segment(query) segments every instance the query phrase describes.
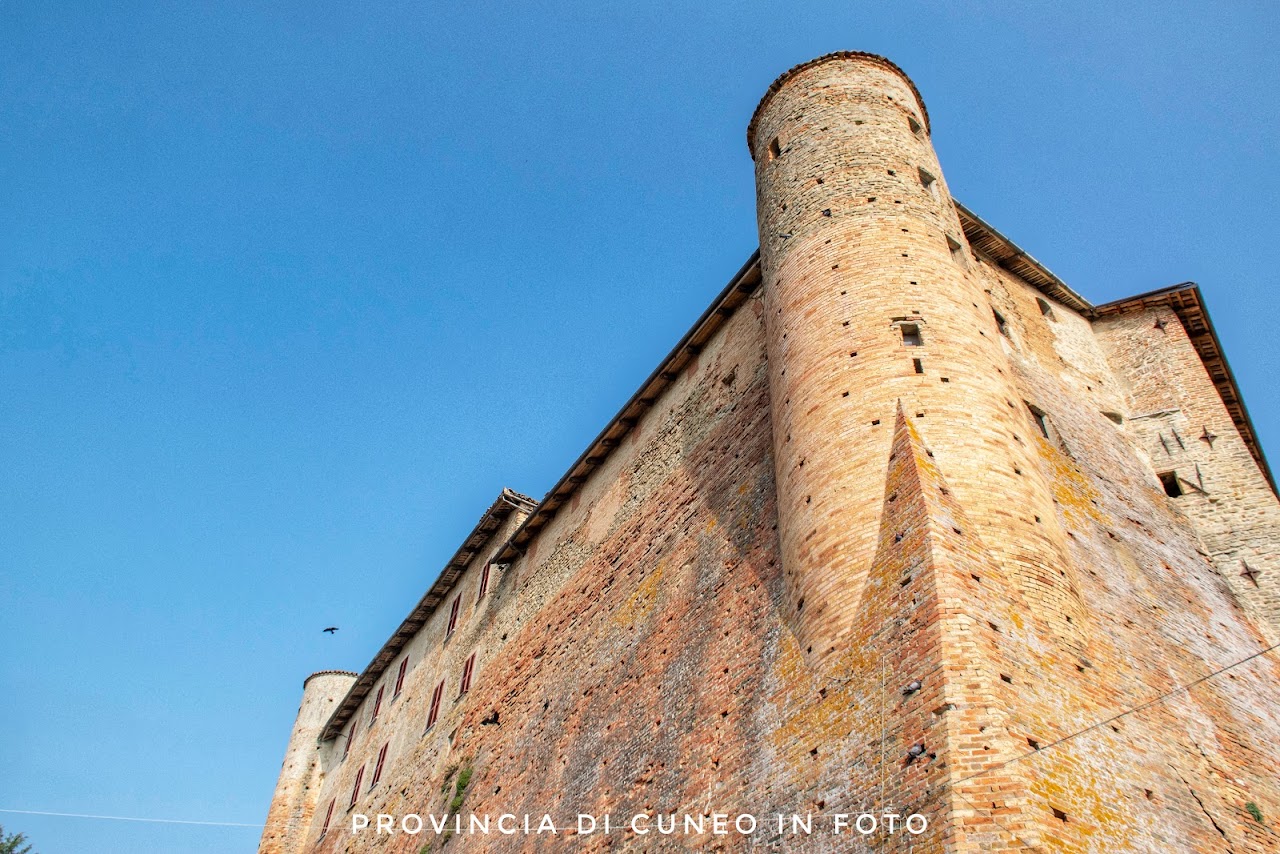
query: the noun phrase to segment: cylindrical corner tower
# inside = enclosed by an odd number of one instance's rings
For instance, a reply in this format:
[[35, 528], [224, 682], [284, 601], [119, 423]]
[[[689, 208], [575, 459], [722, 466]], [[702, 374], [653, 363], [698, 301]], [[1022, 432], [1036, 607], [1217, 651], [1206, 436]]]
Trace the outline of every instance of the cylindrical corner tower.
[[1014, 387], [989, 298], [969, 267], [974, 263], [930, 140], [929, 118], [915, 86], [899, 68], [880, 56], [843, 51], [792, 68], [769, 88], [751, 121], [747, 138], [755, 165], [783, 566], [790, 594], [791, 622], [811, 663], [822, 662], [840, 647], [858, 608], [867, 571], [874, 558], [896, 404], [901, 401], [985, 545], [1024, 589], [1033, 582], [1045, 590], [1066, 636], [1079, 631], [1078, 605], [1061, 569], [1067, 559], [1048, 486], [1033, 463], [1028, 416]]
[[303, 851], [316, 805], [319, 783], [319, 751], [318, 738], [324, 726], [354, 682], [357, 674], [347, 671], [319, 671], [305, 679], [302, 700], [290, 738], [259, 847], [259, 854], [286, 854]]

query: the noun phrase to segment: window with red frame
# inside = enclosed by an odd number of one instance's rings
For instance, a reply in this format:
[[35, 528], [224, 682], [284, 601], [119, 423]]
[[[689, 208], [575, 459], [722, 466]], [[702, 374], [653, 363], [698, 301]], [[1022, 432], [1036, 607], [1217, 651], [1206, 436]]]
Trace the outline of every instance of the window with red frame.
[[377, 758], [373, 775], [371, 780], [370, 789], [376, 786], [381, 777], [389, 745], [389, 741], [380, 748]]
[[467, 660], [464, 667], [461, 684], [460, 696], [466, 694], [469, 690], [471, 686], [473, 672], [475, 660], [475, 652]]
[[427, 722], [426, 728], [429, 729], [434, 725], [438, 718], [442, 699], [445, 682], [442, 680], [436, 687], [432, 695]]
[[350, 752], [351, 747], [356, 735], [357, 729], [357, 725], [355, 721], [353, 721], [344, 747], [343, 758], [345, 760]]
[[332, 815], [336, 804], [336, 797], [330, 800], [331, 801], [327, 808], [326, 815], [320, 836], [322, 837], [326, 834], [331, 822]]
[[454, 633], [457, 625], [460, 609], [461, 596], [459, 594], [452, 603], [450, 614], [446, 635], [446, 639]]
[[409, 662], [407, 655], [400, 665], [393, 694], [393, 698], [401, 693]]
[[380, 686], [376, 695], [374, 704], [369, 721], [370, 728], [374, 723], [378, 716], [385, 686]]
[[486, 593], [489, 582], [492, 563], [486, 563], [483, 568], [481, 576], [477, 600], [483, 599]]
[[350, 807], [354, 807], [358, 800], [361, 785], [365, 768], [362, 766], [357, 773], [352, 791], [350, 803]]

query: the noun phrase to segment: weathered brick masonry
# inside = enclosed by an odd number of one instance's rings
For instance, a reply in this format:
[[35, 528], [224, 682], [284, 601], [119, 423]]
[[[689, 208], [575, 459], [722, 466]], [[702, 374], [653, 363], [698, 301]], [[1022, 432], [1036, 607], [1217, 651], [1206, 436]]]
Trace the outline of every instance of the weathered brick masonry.
[[[259, 851], [588, 850], [1235, 851], [1280, 851], [1280, 667], [1273, 652], [1239, 663], [1280, 639], [1280, 503], [1196, 287], [1192, 284], [1094, 307], [949, 196], [917, 90], [895, 65], [869, 54], [837, 53], [792, 69], [767, 92], [747, 133], [756, 168], [761, 248], [656, 372], [541, 503], [504, 491], [435, 584], [362, 674], [309, 680]], [[349, 816], [449, 812], [553, 816], [562, 829], [557, 835], [352, 835]], [[714, 811], [762, 817], [755, 835], [566, 834], [577, 815], [702, 814]], [[835, 813], [923, 813], [927, 832], [831, 836]], [[779, 834], [768, 815], [813, 813], [813, 835]]]

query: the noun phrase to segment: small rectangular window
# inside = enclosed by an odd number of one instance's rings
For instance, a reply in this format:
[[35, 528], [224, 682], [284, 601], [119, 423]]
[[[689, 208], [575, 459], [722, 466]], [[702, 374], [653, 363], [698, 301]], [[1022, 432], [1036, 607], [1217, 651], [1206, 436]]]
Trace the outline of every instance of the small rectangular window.
[[475, 652], [467, 660], [465, 664], [461, 681], [459, 696], [464, 695], [468, 692], [471, 686], [473, 672], [475, 661]]
[[373, 775], [371, 780], [370, 789], [376, 786], [380, 780], [382, 773], [389, 744], [389, 741], [380, 748], [377, 758]]
[[409, 659], [407, 655], [401, 663], [398, 671], [393, 694], [393, 698], [400, 695], [406, 675]]
[[909, 128], [912, 134], [918, 137], [923, 136], [923, 127], [921, 123], [912, 116], [908, 116], [908, 120]]
[[999, 312], [993, 309], [993, 315], [997, 325], [1000, 334], [1006, 337], [1009, 337], [1009, 333], [1008, 324], [1004, 316]]
[[774, 137], [769, 144], [769, 160], [775, 159], [781, 156], [781, 151], [779, 139], [778, 137]]
[[918, 358], [912, 360], [914, 373], [919, 374], [924, 374], [923, 360]]
[[331, 822], [332, 816], [336, 802], [336, 797], [331, 799], [331, 801], [327, 809], [325, 818], [320, 836], [322, 839], [326, 834]]
[[362, 765], [356, 775], [350, 801], [350, 807], [354, 807], [358, 800], [359, 794], [364, 772], [364, 766]]
[[432, 695], [426, 727], [429, 730], [436, 722], [438, 718], [445, 684], [443, 679], [436, 687]]
[[1051, 320], [1055, 320], [1055, 315], [1051, 306], [1045, 299], [1038, 297], [1036, 301], [1040, 310], [1042, 315]]
[[947, 245], [953, 261], [963, 267], [967, 266], [965, 258], [964, 246], [956, 239], [947, 234], [946, 239]]
[[1175, 470], [1157, 474], [1166, 494], [1170, 497], [1181, 497], [1184, 493], [1180, 481]]
[[491, 563], [487, 562], [483, 568], [481, 576], [477, 601], [481, 600], [485, 596], [489, 582], [491, 569]]
[[369, 726], [372, 727], [378, 716], [385, 686], [380, 686], [377, 692], [374, 705], [371, 714], [369, 721]]
[[938, 191], [936, 183], [936, 177], [922, 168], [918, 168], [918, 173], [919, 179], [924, 189], [934, 198], [938, 198]]
[[902, 337], [903, 344], [906, 346], [922, 346], [923, 342], [918, 324], [910, 323], [905, 323], [900, 325], [900, 330]]

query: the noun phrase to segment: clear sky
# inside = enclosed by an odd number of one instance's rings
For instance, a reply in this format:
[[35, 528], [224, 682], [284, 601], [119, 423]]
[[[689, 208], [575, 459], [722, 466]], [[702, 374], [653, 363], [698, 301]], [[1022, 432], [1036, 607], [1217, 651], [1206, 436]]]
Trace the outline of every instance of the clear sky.
[[[1274, 392], [1280, 209], [1280, 56], [1274, 4], [1142, 4], [820, 3], [253, 3], [5, 3], [0, 10], [0, 382], [0, 808], [251, 823], [263, 821], [306, 674], [321, 668], [361, 669], [420, 596], [503, 485], [541, 497], [756, 247], [753, 177], [743, 133], [768, 83], [793, 64], [836, 49], [886, 54], [916, 80], [931, 113], [935, 145], [954, 194], [1096, 303], [1190, 279], [1199, 281], [1266, 449], [1280, 454]], [[254, 851], [259, 830], [0, 815], [0, 824], [29, 833], [41, 854]]]

